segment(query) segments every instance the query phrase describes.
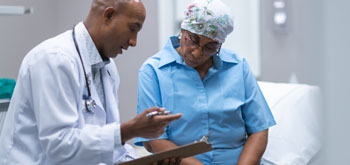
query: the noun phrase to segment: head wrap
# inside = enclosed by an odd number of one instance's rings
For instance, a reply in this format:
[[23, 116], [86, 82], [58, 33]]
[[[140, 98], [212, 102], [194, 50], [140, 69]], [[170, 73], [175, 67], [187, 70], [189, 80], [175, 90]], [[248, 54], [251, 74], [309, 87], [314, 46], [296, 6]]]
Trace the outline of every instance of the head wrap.
[[185, 17], [181, 25], [181, 28], [195, 34], [201, 35], [217, 41], [220, 43], [223, 43], [228, 35], [233, 31], [233, 18], [230, 13], [230, 9], [220, 0], [195, 0], [190, 3], [185, 11]]

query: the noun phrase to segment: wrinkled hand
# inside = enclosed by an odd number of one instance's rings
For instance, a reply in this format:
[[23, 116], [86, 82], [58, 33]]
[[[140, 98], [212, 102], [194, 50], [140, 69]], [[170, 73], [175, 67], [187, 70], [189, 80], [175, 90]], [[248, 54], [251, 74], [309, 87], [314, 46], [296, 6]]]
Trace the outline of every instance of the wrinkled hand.
[[151, 117], [146, 117], [146, 114], [155, 111], [161, 112], [166, 110], [163, 108], [154, 107], [149, 109], [148, 109], [138, 115], [129, 121], [121, 125], [121, 129], [122, 141], [124, 142], [134, 137], [152, 138], [156, 138], [160, 136], [164, 133], [165, 129], [166, 126], [171, 122], [175, 120], [180, 118], [183, 114], [165, 115], [158, 115]]

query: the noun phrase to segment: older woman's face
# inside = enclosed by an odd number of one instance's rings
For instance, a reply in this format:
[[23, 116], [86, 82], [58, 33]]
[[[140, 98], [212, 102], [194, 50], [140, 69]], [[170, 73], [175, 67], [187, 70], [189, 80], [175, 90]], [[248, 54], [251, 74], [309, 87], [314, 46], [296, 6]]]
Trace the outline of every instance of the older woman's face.
[[219, 52], [221, 45], [221, 44], [216, 41], [206, 37], [205, 36], [197, 35], [185, 30], [181, 30], [182, 34], [180, 41], [180, 45], [179, 52], [182, 57], [187, 65], [194, 68], [199, 66], [203, 64], [208, 61], [211, 57]]

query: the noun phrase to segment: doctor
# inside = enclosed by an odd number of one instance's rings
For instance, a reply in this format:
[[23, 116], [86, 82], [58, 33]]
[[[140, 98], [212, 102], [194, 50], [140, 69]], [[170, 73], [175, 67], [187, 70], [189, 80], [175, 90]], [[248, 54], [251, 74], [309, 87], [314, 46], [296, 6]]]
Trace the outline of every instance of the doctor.
[[137, 36], [142, 27], [145, 17], [145, 9], [141, 1], [135, 0], [93, 0], [91, 9], [87, 18], [72, 29], [45, 41], [34, 48], [26, 55], [21, 66], [15, 90], [10, 105], [0, 139], [0, 165], [17, 164], [38, 164], [42, 165], [51, 164], [110, 164], [131, 159], [135, 156], [131, 147], [126, 145], [126, 141], [134, 137], [155, 138], [159, 136], [164, 132], [164, 128], [172, 121], [180, 118], [182, 114], [155, 116], [150, 118], [145, 115], [153, 111], [164, 111], [164, 109], [155, 107], [147, 110], [129, 121], [119, 124], [118, 97], [117, 93], [119, 84], [118, 72], [112, 59], [130, 46], [136, 46]]

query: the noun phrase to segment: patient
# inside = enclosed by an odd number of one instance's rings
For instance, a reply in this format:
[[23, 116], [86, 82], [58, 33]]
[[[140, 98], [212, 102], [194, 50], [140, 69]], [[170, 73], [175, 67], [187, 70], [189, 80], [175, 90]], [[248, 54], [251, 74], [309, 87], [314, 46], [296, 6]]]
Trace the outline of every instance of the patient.
[[151, 57], [144, 63], [139, 72], [138, 97], [138, 113], [145, 109], [156, 106], [163, 107], [175, 113], [182, 113], [184, 117], [171, 123], [166, 129], [164, 134], [156, 139], [147, 139], [139, 138], [135, 139], [135, 144], [144, 145], [147, 150], [154, 153], [166, 150], [198, 140], [204, 135], [210, 133], [209, 140], [215, 150], [192, 157], [183, 159], [181, 164], [259, 164], [260, 159], [264, 152], [267, 144], [268, 128], [276, 124], [263, 95], [246, 60], [240, 56], [226, 49], [220, 48], [226, 37], [233, 31], [233, 19], [226, 5], [219, 0], [197, 0], [189, 4], [185, 12], [185, 18], [181, 25], [181, 35], [170, 37], [164, 48], [158, 53]]

